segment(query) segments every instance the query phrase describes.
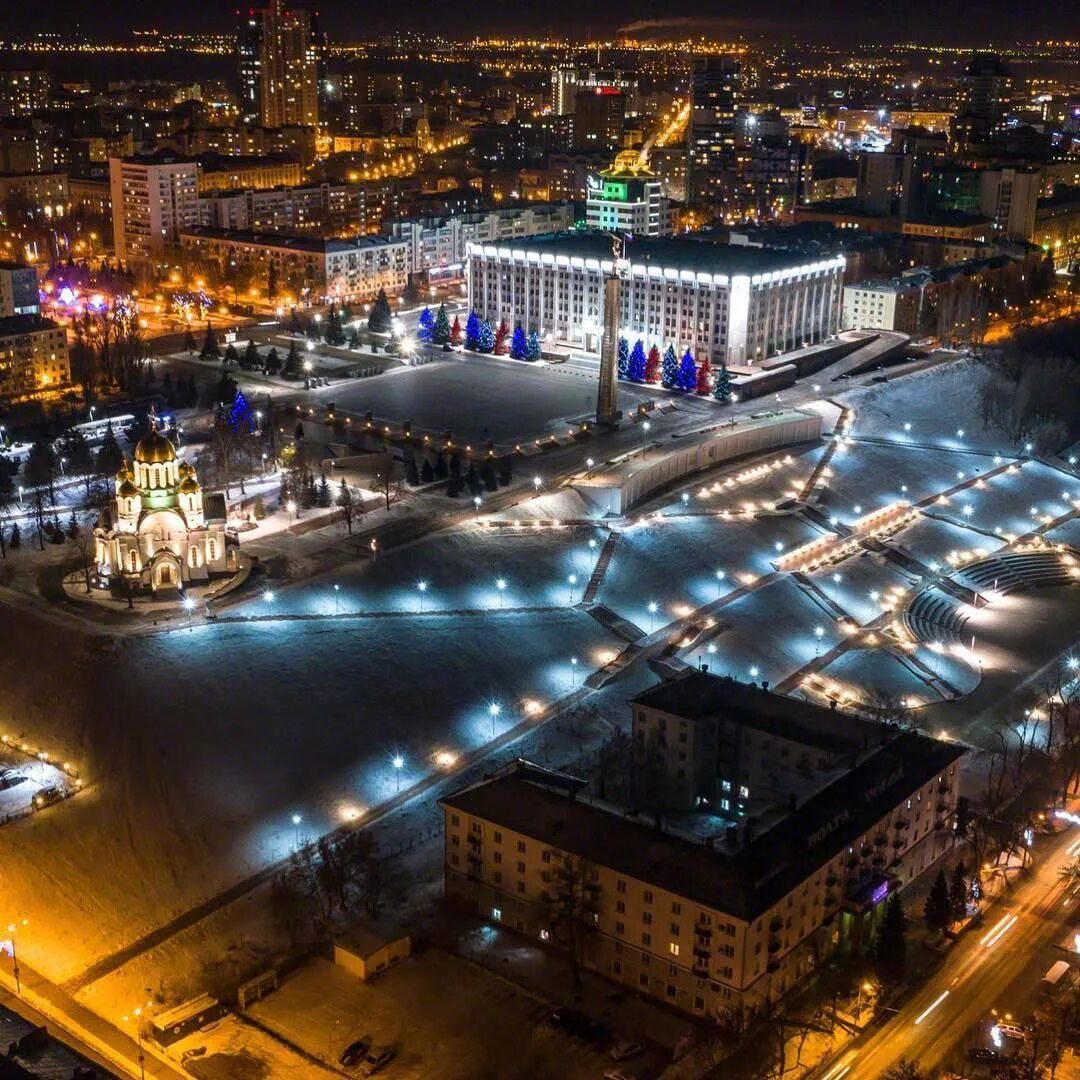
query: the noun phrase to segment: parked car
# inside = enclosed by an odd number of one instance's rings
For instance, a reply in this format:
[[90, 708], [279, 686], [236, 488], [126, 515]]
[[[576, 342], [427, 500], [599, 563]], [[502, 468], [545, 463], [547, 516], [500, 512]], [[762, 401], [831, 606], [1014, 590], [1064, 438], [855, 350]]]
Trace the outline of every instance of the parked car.
[[1002, 1037], [1019, 1041], [1026, 1041], [1028, 1033], [1025, 1028], [1008, 1022], [1004, 1023], [999, 1022], [996, 1027]]
[[641, 1044], [635, 1041], [624, 1040], [618, 1042], [611, 1048], [609, 1056], [614, 1061], [618, 1062], [627, 1060], [643, 1052], [643, 1048]]
[[389, 1047], [372, 1046], [358, 1068], [362, 1076], [371, 1076], [383, 1069], [395, 1056], [395, 1051]]
[[340, 1054], [338, 1060], [339, 1064], [345, 1067], [351, 1067], [361, 1062], [366, 1056], [371, 1047], [371, 1039], [363, 1038], [350, 1043]]
[[0, 774], [0, 790], [8, 789], [26, 781], [26, 777], [12, 770], [8, 770]]
[[47, 786], [42, 788], [33, 796], [32, 805], [35, 810], [40, 810], [63, 800], [64, 794], [60, 789], [54, 786]]

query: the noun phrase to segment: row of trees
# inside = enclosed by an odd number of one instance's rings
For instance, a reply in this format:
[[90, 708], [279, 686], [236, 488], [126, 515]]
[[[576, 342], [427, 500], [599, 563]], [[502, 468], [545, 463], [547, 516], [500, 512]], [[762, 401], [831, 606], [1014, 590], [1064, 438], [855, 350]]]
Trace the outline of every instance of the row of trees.
[[121, 391], [133, 394], [143, 393], [149, 380], [149, 352], [140, 327], [134, 306], [126, 297], [118, 297], [100, 312], [87, 311], [72, 325], [73, 339], [69, 352], [73, 380], [81, 384], [86, 404], [91, 404], [99, 392]]

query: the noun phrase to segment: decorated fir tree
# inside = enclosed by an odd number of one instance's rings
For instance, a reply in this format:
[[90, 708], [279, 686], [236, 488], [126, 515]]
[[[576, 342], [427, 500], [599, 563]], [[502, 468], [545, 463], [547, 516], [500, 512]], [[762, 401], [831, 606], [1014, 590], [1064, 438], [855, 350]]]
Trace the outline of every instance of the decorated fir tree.
[[647, 365], [647, 359], [643, 343], [639, 338], [634, 345], [629, 357], [628, 376], [631, 380], [638, 382], [644, 382]]
[[526, 360], [527, 342], [524, 331], [520, 325], [517, 325], [514, 330], [510, 341], [509, 352], [510, 357], [517, 360]]
[[441, 304], [436, 314], [432, 331], [432, 340], [434, 344], [441, 346], [450, 342], [451, 330], [446, 310], [444, 304]]
[[481, 325], [480, 324], [476, 349], [483, 353], [490, 353], [494, 350], [496, 342], [495, 335], [489, 322], [484, 321]]
[[433, 341], [433, 334], [435, 319], [429, 308], [425, 307], [418, 318], [417, 329], [417, 339], [422, 342], [427, 343]]
[[390, 331], [392, 322], [392, 314], [389, 302], [384, 288], [380, 288], [376, 298], [372, 305], [368, 321], [368, 330], [379, 333], [386, 333]]
[[688, 347], [683, 356], [679, 366], [676, 385], [678, 389], [687, 392], [695, 391], [697, 387], [697, 368], [691, 352]]
[[462, 345], [464, 337], [464, 332], [458, 317], [455, 316], [450, 332], [450, 343], [454, 348]]
[[696, 393], [701, 396], [707, 396], [711, 391], [711, 364], [706, 356], [698, 367], [697, 372]]
[[527, 342], [525, 359], [532, 362], [540, 360], [541, 358], [542, 349], [539, 337], [538, 332], [534, 330], [529, 334]]
[[617, 367], [618, 377], [624, 379], [629, 378], [629, 368], [630, 354], [629, 343], [625, 337], [619, 336], [617, 343]]
[[673, 389], [677, 385], [679, 369], [679, 363], [673, 345], [669, 344], [664, 354], [661, 367], [661, 381], [664, 388]]
[[501, 320], [495, 334], [493, 350], [495, 355], [506, 355], [509, 348], [509, 340], [510, 332], [505, 320]]
[[471, 312], [468, 316], [464, 332], [465, 347], [471, 350], [480, 350], [481, 322], [475, 312]]
[[645, 382], [650, 383], [655, 383], [659, 382], [660, 378], [661, 356], [658, 347], [654, 344], [650, 349], [647, 358], [645, 374]]
[[221, 351], [214, 331], [209, 321], [208, 321], [203, 343], [200, 353], [200, 359], [219, 359], [221, 356]]
[[713, 392], [715, 399], [723, 403], [730, 403], [732, 395], [732, 386], [730, 376], [726, 364], [722, 364], [717, 373]]

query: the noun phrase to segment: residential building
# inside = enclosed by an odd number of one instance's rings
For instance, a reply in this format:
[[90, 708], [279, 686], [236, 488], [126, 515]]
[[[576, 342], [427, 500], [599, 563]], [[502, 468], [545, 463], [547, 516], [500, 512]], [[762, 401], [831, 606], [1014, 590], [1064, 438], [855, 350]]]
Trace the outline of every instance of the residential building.
[[10, 199], [15, 198], [21, 201], [32, 216], [45, 218], [60, 217], [67, 211], [69, 200], [68, 177], [63, 173], [0, 174], [0, 220], [5, 217], [5, 207]]
[[243, 189], [264, 189], [282, 186], [295, 187], [302, 183], [302, 169], [299, 161], [288, 154], [277, 153], [256, 156], [238, 155], [205, 154], [198, 157], [198, 188], [200, 193], [215, 191]]
[[614, 87], [598, 86], [590, 90], [581, 90], [576, 94], [573, 125], [573, 145], [579, 152], [610, 151], [615, 150], [622, 146], [625, 118], [626, 96]]
[[571, 203], [554, 204], [532, 204], [520, 207], [501, 207], [495, 210], [442, 216], [396, 219], [388, 222], [388, 236], [406, 242], [408, 254], [409, 275], [426, 274], [430, 280], [464, 277], [468, 243], [496, 244], [531, 236], [568, 230], [574, 225], [574, 209]]
[[[264, 128], [291, 126], [318, 127], [319, 92], [318, 83], [319, 49], [310, 14], [306, 10], [286, 8], [283, 0], [271, 0], [269, 6], [254, 13], [259, 22], [258, 28], [246, 26], [240, 56], [242, 85], [246, 79], [248, 88], [256, 78], [259, 88], [259, 121]], [[258, 65], [253, 67], [251, 59], [256, 41], [258, 45]]]
[[48, 107], [50, 100], [51, 81], [47, 72], [42, 70], [0, 70], [0, 118], [29, 116]]
[[904, 277], [882, 281], [866, 281], [844, 287], [842, 325], [844, 329], [864, 330], [873, 329], [895, 330], [914, 335], [919, 327], [923, 290], [918, 281]]
[[691, 108], [687, 131], [688, 169], [688, 198], [693, 202], [721, 205], [725, 200], [736, 167], [736, 112], [741, 80], [741, 65], [737, 57], [712, 55], [693, 58], [690, 91]]
[[569, 880], [582, 895], [593, 897], [581, 934], [580, 960], [586, 968], [687, 1013], [735, 1024], [775, 1002], [837, 950], [870, 940], [885, 898], [929, 868], [950, 848], [962, 747], [909, 731], [885, 734], [883, 740], [851, 756], [850, 765], [834, 771], [820, 787], [791, 809], [760, 820], [752, 829], [735, 825], [705, 839], [656, 828], [654, 823], [578, 797], [581, 781], [520, 762], [497, 775], [443, 798], [446, 895], [498, 925], [553, 946], [558, 932], [550, 913]]
[[[816, 259], [723, 244], [688, 236], [675, 238], [642, 238], [630, 243], [618, 269], [622, 277], [620, 327], [627, 337], [640, 337], [649, 345], [687, 347], [713, 364], [748, 365], [832, 336], [839, 328], [843, 256]], [[468, 245], [469, 303], [481, 318], [536, 330], [550, 342], [598, 354], [604, 317], [604, 279], [614, 271], [611, 239], [594, 233], [571, 233], [525, 239], [502, 245]]]
[[236, 229], [264, 232], [282, 231], [328, 235], [354, 235], [364, 231], [362, 217], [363, 190], [359, 184], [324, 183], [304, 186], [205, 192], [199, 196], [199, 225], [225, 229]]
[[245, 123], [256, 123], [260, 119], [262, 108], [261, 88], [262, 82], [263, 31], [264, 26], [263, 13], [253, 7], [238, 13], [237, 40], [237, 51], [236, 56], [239, 91], [238, 95], [241, 121]]
[[998, 55], [990, 53], [976, 53], [965, 69], [960, 79], [962, 101], [952, 125], [952, 136], [954, 143], [963, 146], [983, 144], [1003, 133], [1005, 116], [1010, 97], [1012, 78], [1008, 64]]
[[36, 267], [16, 262], [0, 262], [0, 319], [20, 315], [36, 315], [40, 313], [39, 277]]
[[552, 113], [557, 116], [575, 114], [578, 96], [601, 90], [623, 94], [627, 104], [627, 111], [633, 114], [637, 112], [637, 81], [620, 71], [580, 68], [575, 65], [561, 64], [552, 68], [550, 87], [550, 105]]
[[65, 330], [54, 321], [34, 313], [0, 317], [0, 400], [7, 404], [20, 401], [53, 397], [60, 391], [71, 386], [70, 364]]
[[165, 152], [153, 155], [109, 159], [110, 183], [115, 253], [123, 261], [156, 261], [162, 258], [166, 250], [177, 243], [180, 233], [198, 223], [198, 166], [195, 161], [181, 159]]
[[636, 150], [619, 152], [612, 165], [589, 178], [586, 205], [586, 223], [589, 228], [604, 232], [646, 237], [666, 236], [671, 234], [672, 226], [669, 200], [663, 196], [661, 181]]
[[1031, 241], [1035, 235], [1036, 213], [1041, 183], [1040, 169], [1034, 168], [1027, 169], [1003, 167], [986, 169], [981, 173], [980, 212], [991, 220], [997, 233], [1011, 240]]
[[380, 289], [396, 294], [406, 287], [408, 275], [407, 248], [403, 241], [361, 236], [355, 240], [332, 239], [283, 233], [259, 233], [250, 231], [195, 227], [183, 233], [180, 239], [183, 248], [220, 263], [249, 265], [264, 279], [272, 265], [276, 270], [281, 292], [316, 301], [362, 301], [374, 299]]

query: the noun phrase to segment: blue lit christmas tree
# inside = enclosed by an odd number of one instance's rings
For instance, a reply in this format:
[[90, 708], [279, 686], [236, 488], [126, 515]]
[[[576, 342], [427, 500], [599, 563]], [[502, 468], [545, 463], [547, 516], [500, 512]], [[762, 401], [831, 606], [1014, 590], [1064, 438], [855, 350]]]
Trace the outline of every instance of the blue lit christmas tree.
[[617, 344], [617, 365], [618, 377], [624, 379], [628, 378], [629, 374], [629, 362], [630, 356], [629, 343], [625, 337], [619, 336]]
[[431, 342], [435, 320], [433, 315], [429, 308], [425, 307], [419, 317], [417, 327], [417, 337], [420, 342]]
[[540, 360], [542, 349], [538, 333], [535, 330], [530, 333], [528, 338], [525, 359], [532, 362]]
[[479, 352], [489, 353], [493, 351], [495, 346], [495, 334], [490, 323], [485, 321], [481, 325], [479, 331], [477, 348]]
[[634, 345], [629, 358], [628, 376], [631, 380], [644, 383], [647, 364], [647, 358], [643, 342], [640, 338]]
[[664, 354], [661, 367], [661, 383], [665, 388], [672, 389], [677, 386], [679, 367], [678, 360], [673, 345], [669, 345]]
[[691, 392], [697, 389], [697, 368], [691, 352], [688, 347], [681, 360], [677, 378], [677, 386], [679, 390]]
[[471, 312], [468, 317], [465, 329], [465, 347], [471, 350], [477, 350], [479, 347], [481, 324], [479, 319], [475, 312]]
[[515, 327], [512, 335], [509, 350], [509, 354], [512, 359], [521, 360], [526, 359], [527, 345], [527, 341], [524, 331], [520, 325]]
[[249, 433], [253, 428], [253, 417], [249, 406], [241, 390], [237, 389], [227, 420], [229, 427], [234, 433], [241, 434]]

